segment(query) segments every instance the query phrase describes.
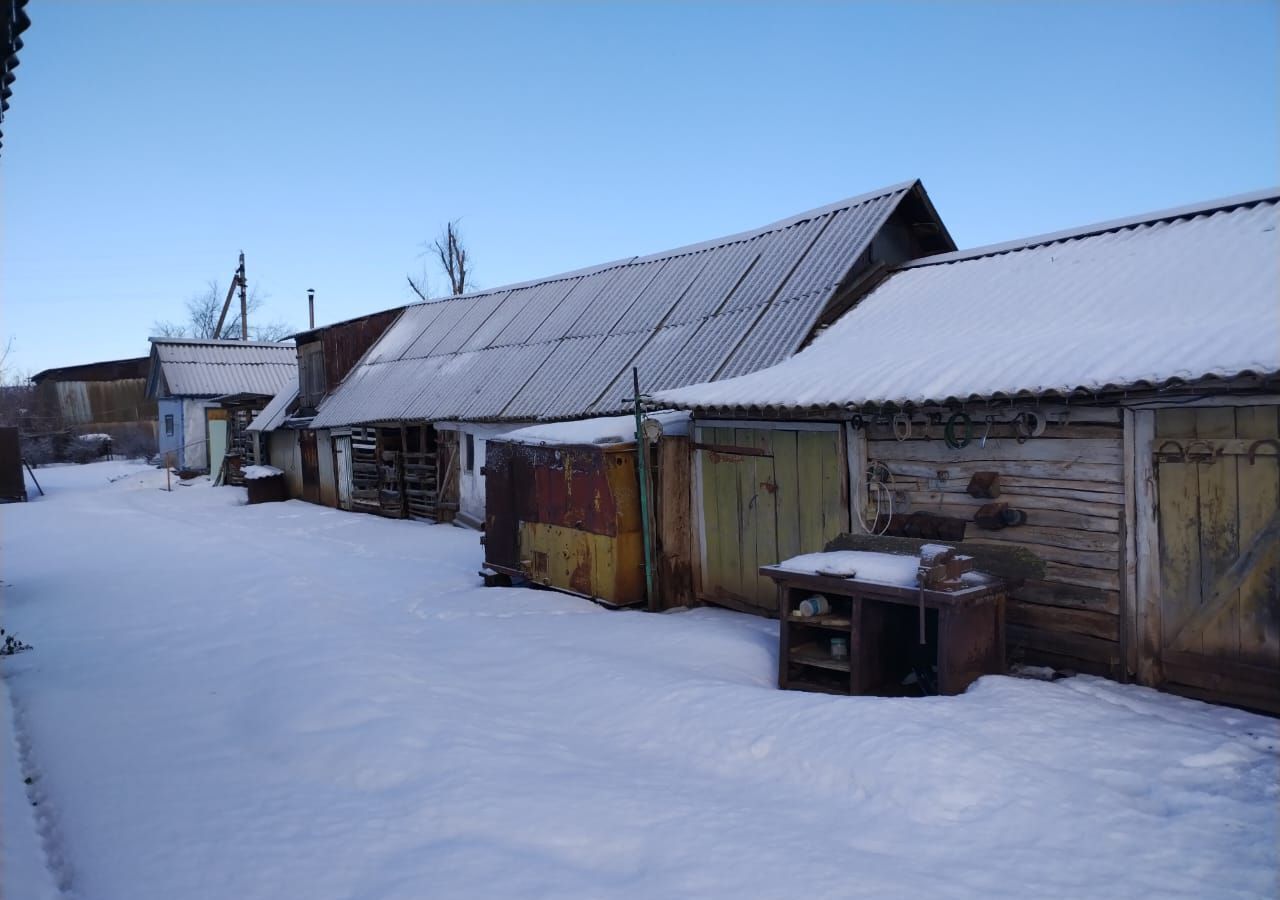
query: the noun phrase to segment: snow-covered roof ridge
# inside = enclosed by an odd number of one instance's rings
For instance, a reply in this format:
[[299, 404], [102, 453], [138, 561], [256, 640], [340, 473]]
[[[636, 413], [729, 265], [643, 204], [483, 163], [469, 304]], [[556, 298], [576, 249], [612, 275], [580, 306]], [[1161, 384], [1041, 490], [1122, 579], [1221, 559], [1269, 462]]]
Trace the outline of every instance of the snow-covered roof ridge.
[[833, 409], [872, 405], [937, 403], [989, 397], [1069, 395], [1247, 375], [1267, 377], [1280, 372], [1280, 195], [1272, 191], [1088, 229], [1055, 240], [1031, 239], [1005, 251], [977, 250], [961, 258], [937, 258], [897, 269], [804, 350], [778, 365], [733, 379], [655, 392], [655, 402], [686, 408]]
[[226, 347], [284, 347], [292, 350], [294, 346], [292, 339], [280, 342], [274, 341], [250, 341], [234, 339], [194, 338], [159, 336], [148, 337], [149, 342], [154, 345], [202, 345]]
[[1147, 225], [1227, 211], [1264, 202], [1280, 200], [1280, 186], [1166, 209], [1028, 237], [924, 257], [901, 264], [898, 268], [909, 268], [952, 263], [1021, 250]]

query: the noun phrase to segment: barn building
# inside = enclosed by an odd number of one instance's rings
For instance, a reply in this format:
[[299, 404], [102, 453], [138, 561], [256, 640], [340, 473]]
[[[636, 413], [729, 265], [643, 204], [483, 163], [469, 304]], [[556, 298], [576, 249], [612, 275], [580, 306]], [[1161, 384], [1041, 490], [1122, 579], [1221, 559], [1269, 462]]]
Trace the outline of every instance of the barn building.
[[1280, 203], [1274, 190], [1015, 242], [904, 262], [876, 282], [865, 281], [855, 307], [799, 354], [773, 367], [732, 379], [658, 392], [654, 401], [694, 411], [692, 510], [696, 593], [701, 600], [774, 615], [776, 591], [758, 570], [848, 531], [1021, 545], [1044, 561], [1044, 575], [1014, 588], [1007, 615], [1010, 657], [1152, 685], [1207, 699], [1280, 712]]

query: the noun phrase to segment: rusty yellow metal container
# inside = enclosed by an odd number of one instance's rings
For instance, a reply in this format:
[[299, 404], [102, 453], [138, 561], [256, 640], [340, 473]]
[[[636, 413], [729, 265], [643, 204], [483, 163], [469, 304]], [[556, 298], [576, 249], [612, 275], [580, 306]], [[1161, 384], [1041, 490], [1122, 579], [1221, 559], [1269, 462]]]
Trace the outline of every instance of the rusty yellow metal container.
[[620, 607], [645, 602], [641, 519], [634, 444], [547, 444], [535, 445], [491, 439], [486, 446], [486, 564], [493, 569], [544, 585]]

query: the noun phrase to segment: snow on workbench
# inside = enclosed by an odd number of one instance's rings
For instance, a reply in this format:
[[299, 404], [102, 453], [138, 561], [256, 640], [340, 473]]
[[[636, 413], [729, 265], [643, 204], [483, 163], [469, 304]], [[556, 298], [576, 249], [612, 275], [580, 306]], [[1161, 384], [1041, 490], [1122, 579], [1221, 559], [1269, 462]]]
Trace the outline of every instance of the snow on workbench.
[[917, 573], [921, 562], [918, 556], [867, 551], [830, 551], [799, 555], [778, 563], [779, 568], [795, 572], [833, 576], [907, 587], [918, 586]]
[[11, 751], [6, 761], [0, 897], [45, 900], [51, 879], [63, 897], [141, 900], [513, 898], [1217, 898], [1274, 897], [1280, 817], [1277, 720], [1088, 677], [1043, 681], [985, 676], [963, 696], [920, 699], [831, 696], [777, 691], [777, 622], [710, 608], [665, 615], [607, 611], [589, 601], [548, 591], [481, 587], [475, 532], [345, 512], [299, 501], [244, 506], [245, 489], [200, 483], [167, 493], [164, 472], [127, 462], [41, 469], [46, 498], [0, 507], [5, 627], [35, 648], [0, 661], [36, 806], [25, 816]]
[[279, 468], [269, 465], [252, 465], [244, 467], [242, 474], [244, 478], [250, 480], [255, 480], [277, 476], [283, 474], [283, 470]]

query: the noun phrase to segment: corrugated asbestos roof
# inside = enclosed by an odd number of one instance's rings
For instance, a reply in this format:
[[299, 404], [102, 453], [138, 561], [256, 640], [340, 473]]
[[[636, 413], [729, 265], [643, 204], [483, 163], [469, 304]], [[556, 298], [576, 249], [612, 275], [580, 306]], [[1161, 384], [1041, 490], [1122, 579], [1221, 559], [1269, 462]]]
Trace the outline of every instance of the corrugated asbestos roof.
[[3, 24], [0, 28], [0, 123], [3, 123], [4, 115], [9, 108], [12, 91], [12, 85], [16, 78], [14, 71], [19, 65], [18, 53], [23, 47], [21, 36], [30, 26], [30, 20], [25, 10], [28, 0], [4, 0], [0, 5], [4, 18]]
[[250, 431], [269, 432], [280, 427], [288, 418], [290, 408], [298, 396], [298, 386], [296, 380], [293, 384], [277, 393], [271, 400], [255, 417], [246, 429]]
[[170, 396], [216, 396], [238, 393], [251, 393], [272, 397], [297, 380], [296, 348], [291, 344], [221, 340], [205, 340], [153, 338], [148, 392], [151, 397], [159, 394], [159, 376], [163, 375]]
[[899, 268], [802, 352], [778, 365], [738, 378], [659, 392], [654, 401], [687, 408], [733, 411], [829, 410], [870, 405], [942, 402], [980, 397], [1062, 395], [1247, 374], [1268, 376], [1280, 371], [1280, 189], [1022, 241], [920, 259]]
[[562, 419], [619, 412], [631, 390], [631, 366], [638, 365], [645, 392], [734, 375], [771, 365], [796, 351], [882, 226], [918, 182], [909, 182], [802, 214], [761, 229], [650, 256], [633, 258], [546, 279], [408, 307], [318, 410], [313, 426], [330, 427], [377, 421], [416, 420], [507, 420]]

